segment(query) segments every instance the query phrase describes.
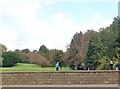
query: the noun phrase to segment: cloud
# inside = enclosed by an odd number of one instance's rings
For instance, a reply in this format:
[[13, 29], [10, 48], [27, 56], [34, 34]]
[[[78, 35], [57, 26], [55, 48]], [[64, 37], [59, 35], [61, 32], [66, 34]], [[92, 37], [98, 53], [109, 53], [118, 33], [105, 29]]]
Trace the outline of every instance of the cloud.
[[[72, 37], [76, 32], [80, 32], [80, 31], [84, 32], [88, 29], [92, 29], [97, 30], [101, 27], [105, 27], [109, 25], [112, 22], [108, 20], [107, 20], [100, 14], [96, 14], [90, 17], [92, 19], [88, 22], [80, 24], [76, 22], [70, 14], [64, 12], [64, 13], [60, 11], [57, 11], [51, 14], [46, 18], [43, 17], [43, 20], [39, 19], [36, 18], [38, 10], [39, 12], [40, 10], [40, 9], [44, 8], [44, 7], [43, 3], [47, 5], [51, 5], [55, 4], [55, 1], [51, 2], [48, 0], [45, 2], [46, 1], [34, 0], [0, 0], [0, 14], [5, 14], [8, 16], [15, 18], [16, 22], [14, 20], [13, 23], [15, 23], [19, 26], [17, 27], [16, 28], [15, 24], [13, 24], [13, 28], [11, 30], [5, 23], [3, 27], [1, 25], [0, 30], [0, 34], [1, 38], [0, 39], [0, 43], [1, 43], [5, 44], [8, 48], [9, 50], [13, 50], [18, 48], [21, 49], [28, 48], [31, 50], [36, 49], [38, 50], [40, 46], [41, 45], [45, 44], [48, 48], [52, 49], [53, 48], [61, 49], [65, 51], [66, 49], [66, 45], [70, 43]], [[1, 21], [0, 19], [0, 23], [2, 23]], [[2, 18], [1, 16], [3, 15], [1, 15], [0, 18]]]
[[[52, 3], [53, 2], [74, 2], [72, 3], [76, 2], [78, 3], [81, 2], [79, 3], [84, 2], [118, 2], [120, 0], [52, 0]], [[51, 0], [47, 0], [48, 3], [50, 2]], [[46, 0], [45, 0], [45, 1], [46, 1]]]
[[[19, 23], [20, 24], [22, 25], [27, 32], [28, 35], [29, 33], [30, 39], [28, 39], [29, 47], [31, 43], [36, 43], [34, 44], [37, 48], [38, 47], [43, 44], [47, 45], [47, 47], [52, 48], [56, 48], [65, 50], [65, 46], [70, 42], [71, 38], [74, 34], [75, 31], [77, 31], [77, 26], [76, 28], [75, 24], [69, 16], [70, 15], [65, 14], [61, 12], [56, 12], [58, 13], [55, 13], [48, 17], [48, 20], [45, 20], [43, 21], [31, 18], [32, 19], [21, 19]], [[32, 44], [30, 48], [34, 46]], [[69, 31], [69, 35], [68, 33]]]
[[[0, 34], [1, 38], [0, 36], [0, 41], [6, 42], [9, 41], [14, 41], [16, 37], [16, 32], [12, 30], [0, 29]], [[4, 40], [3, 41], [3, 39], [4, 39]]]
[[47, 5], [52, 5], [56, 3], [56, 0], [41, 0], [41, 2]]
[[100, 28], [104, 28], [108, 26], [110, 26], [110, 25], [112, 22], [112, 20], [107, 20], [106, 17], [105, 19], [103, 15], [99, 14], [93, 14], [95, 15], [91, 16], [91, 18], [89, 22], [84, 23], [80, 25], [80, 29], [82, 29], [82, 32], [86, 32], [86, 30], [91, 30], [92, 29], [96, 31], [99, 31]]
[[[8, 48], [10, 50], [12, 50], [20, 46], [25, 45], [25, 43], [28, 39], [30, 37], [26, 37], [30, 35], [28, 33], [27, 35], [26, 29], [22, 29], [24, 28], [18, 23], [15, 22], [19, 22], [19, 20], [24, 18], [28, 19], [31, 18], [35, 18], [37, 10], [37, 9], [41, 8], [41, 6], [39, 0], [0, 0], [0, 25], [1, 23], [0, 28], [0, 36], [2, 36], [0, 40], [0, 44], [1, 43], [5, 44]], [[12, 24], [7, 22], [5, 23], [5, 19], [4, 19], [5, 17], [8, 18], [6, 21], [12, 22]], [[8, 24], [11, 24], [11, 28], [8, 27]], [[20, 27], [16, 27], [16, 23], [18, 26]], [[4, 24], [3, 22], [4, 20]]]
[[95, 22], [102, 21], [105, 19], [101, 14], [96, 14], [92, 16], [91, 19], [91, 20]]
[[66, 46], [66, 45], [70, 43], [71, 39], [76, 32], [81, 32], [79, 31], [86, 32], [87, 29], [92, 29], [96, 31], [98, 31], [99, 28], [108, 26], [110, 25], [112, 21], [109, 21], [105, 19], [102, 15], [98, 14], [96, 14], [92, 16], [90, 21], [86, 23], [80, 24], [76, 23], [72, 18], [71, 16], [65, 13], [61, 12], [57, 12], [48, 17], [48, 19], [43, 21], [38, 20], [34, 19], [22, 19], [20, 23], [22, 23], [22, 24], [24, 28], [24, 29], [28, 32], [26, 33], [31, 35], [30, 39], [28, 39], [28, 41], [29, 45], [27, 47], [31, 45], [30, 49], [31, 48], [33, 47], [33, 44], [37, 46], [35, 47], [38, 47], [43, 44], [44, 44], [48, 47], [50, 48], [54, 48], [63, 49], [65, 52]]
[[40, 5], [40, 2], [37, 0], [1, 0], [0, 3], [0, 7], [1, 9], [0, 10], [7, 14], [14, 16], [21, 17], [27, 17], [25, 18], [30, 17], [34, 17], [36, 14], [36, 10], [42, 6], [38, 6]]
[[60, 12], [58, 12], [56, 13], [51, 16], [50, 17], [52, 25], [52, 28], [55, 32], [56, 30], [60, 32], [58, 33], [62, 33], [60, 34], [64, 33], [68, 33], [70, 31], [69, 35], [70, 34], [73, 34], [74, 31], [77, 31], [77, 25], [73, 19], [72, 20], [72, 16], [71, 18], [70, 15]]
[[0, 43], [4, 44], [5, 45], [10, 47], [8, 48], [14, 48], [15, 42], [17, 35], [17, 34], [14, 30], [0, 29], [0, 37], [1, 35], [0, 39]]

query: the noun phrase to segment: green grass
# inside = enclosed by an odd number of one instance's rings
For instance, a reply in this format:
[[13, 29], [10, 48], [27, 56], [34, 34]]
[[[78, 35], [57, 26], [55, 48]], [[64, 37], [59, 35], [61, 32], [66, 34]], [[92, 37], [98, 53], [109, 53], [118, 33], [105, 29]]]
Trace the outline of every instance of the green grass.
[[[52, 72], [56, 71], [55, 68], [56, 67], [43, 67], [43, 68], [37, 65], [33, 64], [19, 63], [20, 64], [15, 64], [17, 65], [13, 67], [1, 68], [2, 72]], [[62, 70], [59, 71], [70, 71], [68, 67], [64, 68], [63, 66]]]

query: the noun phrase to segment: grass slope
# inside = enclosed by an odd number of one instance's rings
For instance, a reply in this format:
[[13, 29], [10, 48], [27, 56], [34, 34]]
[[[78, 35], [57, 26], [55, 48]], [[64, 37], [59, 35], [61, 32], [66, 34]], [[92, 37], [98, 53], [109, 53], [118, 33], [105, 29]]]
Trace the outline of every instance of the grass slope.
[[[33, 64], [19, 63], [20, 64], [15, 64], [17, 65], [13, 67], [1, 68], [2, 70], [2, 72], [54, 72], [55, 71], [55, 67], [45, 67], [43, 68], [37, 65]], [[69, 71], [69, 70], [68, 66], [67, 68], [62, 68], [62, 71]]]

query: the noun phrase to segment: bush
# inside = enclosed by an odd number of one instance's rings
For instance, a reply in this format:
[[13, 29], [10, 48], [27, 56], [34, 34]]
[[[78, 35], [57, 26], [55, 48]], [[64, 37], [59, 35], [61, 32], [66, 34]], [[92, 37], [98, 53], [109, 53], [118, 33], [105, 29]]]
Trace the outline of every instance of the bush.
[[19, 54], [11, 51], [7, 51], [9, 52], [5, 52], [2, 54], [3, 60], [3, 65], [1, 66], [6, 67], [11, 67], [15, 65], [15, 64], [20, 62], [21, 60], [21, 58]]

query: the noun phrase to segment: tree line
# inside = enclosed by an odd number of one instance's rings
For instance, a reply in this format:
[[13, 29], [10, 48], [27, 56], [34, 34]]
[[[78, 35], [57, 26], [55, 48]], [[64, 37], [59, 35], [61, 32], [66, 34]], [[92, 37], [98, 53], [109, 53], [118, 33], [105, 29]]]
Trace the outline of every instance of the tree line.
[[49, 49], [44, 45], [40, 46], [39, 50], [33, 50], [32, 53], [29, 49], [25, 49], [21, 50], [17, 49], [13, 51], [7, 51], [7, 47], [5, 45], [1, 44], [0, 44], [2, 48], [1, 47], [2, 54], [0, 60], [3, 62], [0, 62], [0, 65], [4, 67], [8, 67], [13, 66], [17, 63], [31, 63], [36, 64], [43, 67], [50, 66], [55, 66], [56, 62], [58, 62], [59, 60], [60, 66], [69, 66], [74, 64], [76, 66], [83, 63], [85, 64], [85, 68], [88, 69], [109, 69], [109, 61], [111, 61], [112, 60], [114, 64], [119, 61], [120, 61], [120, 36], [119, 38], [120, 30], [120, 19], [119, 17], [115, 17], [111, 25], [105, 28], [100, 28], [99, 31], [89, 30], [87, 32], [83, 33], [80, 31], [81, 32], [76, 32], [71, 40], [70, 44], [67, 47], [66, 53], [61, 50], [55, 49]]
[[15, 65], [17, 63], [25, 63], [36, 64], [42, 67], [52, 66], [56, 66], [55, 65], [58, 60], [61, 64], [61, 66], [65, 66], [64, 55], [66, 54], [61, 50], [53, 49], [49, 50], [45, 45], [40, 46], [39, 51], [35, 50], [32, 51], [32, 52], [28, 49], [23, 49], [21, 50], [17, 49], [13, 51], [7, 51], [7, 47], [5, 45], [1, 44], [0, 45], [1, 45], [3, 49], [2, 52], [2, 56], [1, 54], [2, 58], [0, 60], [1, 60], [1, 64], [0, 65], [3, 67], [11, 67]]
[[78, 65], [82, 63], [86, 63], [85, 64], [86, 69], [109, 69], [109, 62], [112, 61], [113, 61], [114, 65], [114, 68], [117, 62], [120, 62], [120, 36], [119, 38], [120, 32], [120, 19], [119, 17], [115, 17], [111, 25], [105, 28], [100, 28], [98, 32], [93, 30], [89, 30], [85, 33], [83, 34], [82, 32], [76, 33], [71, 41], [71, 43], [68, 48], [66, 53], [67, 55], [67, 59], [71, 65], [73, 63], [77, 65]]

